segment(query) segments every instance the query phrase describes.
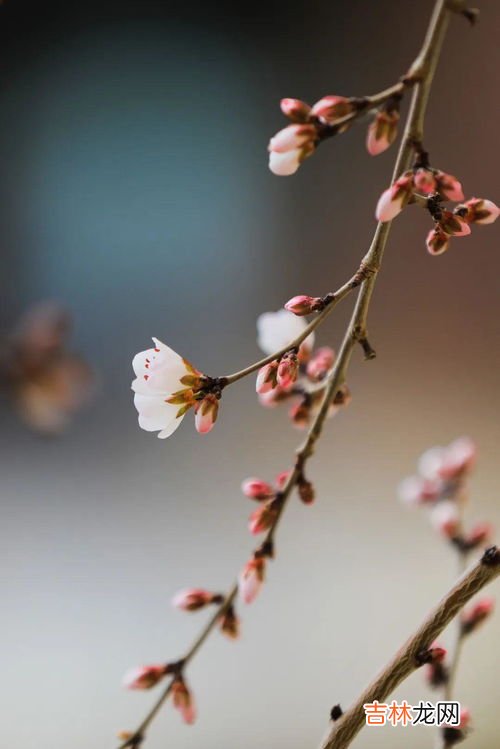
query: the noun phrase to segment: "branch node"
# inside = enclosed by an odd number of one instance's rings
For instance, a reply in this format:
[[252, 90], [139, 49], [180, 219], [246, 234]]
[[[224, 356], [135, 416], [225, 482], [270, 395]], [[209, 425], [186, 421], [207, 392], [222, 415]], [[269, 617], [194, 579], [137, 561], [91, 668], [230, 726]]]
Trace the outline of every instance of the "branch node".
[[497, 546], [492, 546], [485, 551], [481, 559], [481, 563], [486, 566], [493, 567], [500, 566], [500, 551]]
[[330, 712], [330, 717], [333, 722], [336, 722], [343, 715], [343, 711], [340, 705], [341, 704], [337, 704], [332, 707], [332, 708]]

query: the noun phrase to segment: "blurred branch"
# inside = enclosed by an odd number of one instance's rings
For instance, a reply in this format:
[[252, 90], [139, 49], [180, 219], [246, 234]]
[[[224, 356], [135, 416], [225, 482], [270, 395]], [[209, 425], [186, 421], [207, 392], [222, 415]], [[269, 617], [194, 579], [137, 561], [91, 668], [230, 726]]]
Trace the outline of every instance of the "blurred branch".
[[387, 666], [363, 692], [349, 709], [335, 722], [321, 745], [321, 749], [342, 749], [347, 748], [365, 723], [364, 703], [383, 702], [394, 689], [414, 671], [422, 665], [420, 654], [426, 651], [434, 640], [454, 618], [467, 602], [481, 589], [500, 575], [500, 550], [496, 547], [489, 548], [480, 560], [458, 580], [456, 584], [430, 613], [418, 629], [397, 652]]

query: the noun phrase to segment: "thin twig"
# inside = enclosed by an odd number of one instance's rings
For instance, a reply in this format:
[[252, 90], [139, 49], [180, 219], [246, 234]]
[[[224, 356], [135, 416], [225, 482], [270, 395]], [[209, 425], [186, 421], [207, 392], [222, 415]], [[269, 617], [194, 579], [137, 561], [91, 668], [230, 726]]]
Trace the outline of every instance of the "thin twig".
[[336, 721], [321, 744], [321, 749], [343, 749], [347, 748], [365, 723], [364, 705], [377, 701], [381, 703], [393, 692], [396, 687], [421, 665], [419, 654], [426, 651], [435, 639], [454, 618], [467, 602], [486, 585], [500, 575], [500, 550], [496, 547], [491, 547], [471, 569], [464, 574], [429, 614], [418, 629], [397, 652], [383, 670], [370, 684], [357, 699], [353, 705]]
[[[315, 445], [321, 434], [332, 399], [343, 384], [355, 344], [360, 343], [365, 352], [373, 350], [368, 342], [367, 331], [367, 319], [369, 306], [391, 225], [388, 221], [377, 225], [372, 242], [358, 272], [334, 294], [334, 299], [309, 325], [300, 336], [283, 349], [225, 378], [225, 384], [230, 384], [258, 369], [301, 343], [327, 316], [335, 304], [349, 294], [356, 286], [360, 286], [358, 297], [335, 363], [325, 382], [324, 392], [320, 407], [311, 425], [304, 441], [297, 451], [294, 467], [280, 492], [281, 502], [275, 519], [259, 549], [266, 549], [266, 555], [271, 556], [275, 534], [292, 491], [303, 474], [304, 466], [314, 451]], [[409, 71], [414, 87], [405, 129], [393, 172], [393, 180], [409, 167], [416, 146], [423, 140], [423, 119], [431, 83], [447, 25], [446, 0], [437, 0], [422, 50]], [[235, 583], [180, 663], [184, 667], [191, 661], [237, 595], [238, 587]], [[170, 694], [172, 683], [168, 683], [150, 711], [132, 736], [121, 744], [119, 749], [138, 748], [143, 741], [147, 729]], [[346, 725], [343, 717], [338, 726]]]

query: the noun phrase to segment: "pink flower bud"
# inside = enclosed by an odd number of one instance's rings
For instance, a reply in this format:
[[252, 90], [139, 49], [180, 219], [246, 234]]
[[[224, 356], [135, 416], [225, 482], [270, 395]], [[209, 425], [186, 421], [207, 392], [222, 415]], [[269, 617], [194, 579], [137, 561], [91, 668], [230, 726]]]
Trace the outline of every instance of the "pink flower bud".
[[397, 128], [400, 116], [397, 110], [386, 111], [381, 109], [376, 115], [368, 129], [366, 145], [370, 155], [374, 156], [378, 155], [387, 149], [394, 141], [397, 135]]
[[284, 306], [285, 309], [298, 316], [305, 316], [318, 309], [321, 304], [322, 300], [320, 297], [313, 297], [305, 295], [299, 295], [290, 299]]
[[315, 126], [311, 124], [294, 124], [288, 126], [277, 133], [269, 142], [269, 152], [283, 153], [292, 152], [303, 147], [306, 143], [315, 141], [317, 137], [317, 132]]
[[335, 121], [348, 115], [354, 111], [354, 104], [348, 98], [340, 96], [331, 95], [322, 98], [314, 104], [311, 110], [311, 114], [316, 117], [329, 124], [333, 124]]
[[458, 236], [465, 236], [470, 234], [471, 230], [469, 224], [457, 215], [449, 211], [443, 211], [442, 216], [439, 222], [439, 226], [442, 231], [449, 235]]
[[265, 559], [261, 556], [248, 561], [241, 572], [239, 578], [239, 593], [245, 603], [249, 604], [253, 602], [259, 593], [264, 581], [265, 573]]
[[222, 602], [223, 598], [218, 594], [212, 593], [203, 589], [192, 588], [180, 591], [172, 598], [172, 605], [176, 608], [186, 611], [195, 611], [200, 609], [209, 604]]
[[464, 196], [461, 183], [453, 176], [440, 171], [438, 171], [435, 175], [437, 190], [444, 199], [457, 202], [463, 200]]
[[320, 347], [313, 355], [309, 362], [308, 362], [306, 371], [309, 378], [314, 381], [319, 381], [323, 379], [334, 364], [335, 358], [335, 353], [333, 349], [329, 347]]
[[219, 623], [220, 629], [222, 633], [231, 639], [237, 639], [240, 635], [240, 622], [239, 618], [236, 614], [233, 606], [229, 606], [228, 608], [220, 618]]
[[249, 478], [242, 482], [241, 488], [244, 495], [252, 499], [259, 501], [265, 501], [274, 497], [275, 491], [273, 487], [268, 483], [259, 479], [253, 478]]
[[461, 628], [464, 635], [470, 634], [491, 615], [494, 609], [495, 603], [494, 599], [490, 598], [483, 598], [463, 612], [461, 620]]
[[376, 210], [376, 217], [378, 221], [385, 222], [393, 220], [403, 209], [409, 201], [413, 192], [413, 176], [411, 172], [407, 172], [395, 182], [387, 190], [383, 192], [379, 199]]
[[440, 502], [431, 509], [430, 518], [431, 524], [435, 530], [439, 532], [444, 538], [451, 539], [456, 538], [460, 531], [460, 515], [456, 503], [452, 501], [447, 500]]
[[300, 402], [295, 404], [290, 408], [289, 412], [289, 416], [294, 426], [301, 429], [307, 427], [310, 421], [311, 411], [310, 405], [304, 400]]
[[436, 180], [434, 174], [431, 170], [424, 168], [420, 168], [415, 171], [414, 178], [414, 186], [417, 191], [426, 195], [433, 193], [436, 188]]
[[251, 515], [249, 521], [249, 531], [254, 535], [259, 534], [269, 529], [274, 523], [277, 517], [279, 506], [274, 500], [271, 501], [259, 506]]
[[216, 421], [219, 407], [219, 402], [216, 396], [212, 394], [209, 394], [200, 401], [198, 401], [195, 407], [195, 427], [200, 434], [205, 434], [211, 431]]
[[291, 471], [287, 470], [288, 471], [284, 471], [280, 472], [276, 478], [275, 483], [279, 490], [283, 489], [287, 482], [291, 473]]
[[123, 680], [123, 686], [129, 689], [140, 690], [149, 689], [155, 686], [167, 673], [167, 667], [164, 665], [157, 665], [143, 666], [135, 668], [126, 673]]
[[311, 108], [308, 104], [298, 99], [290, 98], [283, 98], [279, 104], [284, 115], [294, 122], [306, 122], [309, 116]]
[[297, 378], [299, 370], [298, 356], [293, 352], [289, 352], [282, 357], [279, 363], [277, 373], [277, 382], [280, 387], [286, 390], [292, 387]]
[[473, 549], [479, 546], [486, 546], [492, 539], [494, 529], [491, 523], [483, 522], [475, 525], [468, 534], [464, 538], [465, 547], [468, 549]]
[[470, 727], [471, 719], [471, 711], [467, 707], [461, 706], [460, 715], [460, 722], [458, 728], [462, 731]]
[[440, 498], [442, 490], [442, 483], [437, 481], [433, 481], [417, 476], [412, 476], [403, 480], [398, 487], [398, 492], [400, 500], [406, 504], [411, 505], [419, 505], [436, 502]]
[[461, 210], [465, 209], [466, 213], [463, 217], [468, 223], [487, 224], [494, 223], [500, 214], [500, 208], [490, 200], [472, 198], [464, 203], [463, 205], [458, 207], [457, 212], [462, 215]]
[[277, 361], [273, 361], [263, 366], [259, 371], [256, 382], [256, 392], [262, 395], [276, 388], [277, 384], [278, 366], [279, 366]]
[[436, 256], [442, 254], [449, 249], [450, 241], [450, 237], [438, 226], [428, 233], [426, 240], [427, 249], [430, 254]]
[[194, 724], [196, 717], [196, 711], [193, 697], [184, 680], [182, 677], [177, 677], [173, 683], [172, 688], [172, 702], [175, 709], [179, 710], [183, 720], [187, 724]]

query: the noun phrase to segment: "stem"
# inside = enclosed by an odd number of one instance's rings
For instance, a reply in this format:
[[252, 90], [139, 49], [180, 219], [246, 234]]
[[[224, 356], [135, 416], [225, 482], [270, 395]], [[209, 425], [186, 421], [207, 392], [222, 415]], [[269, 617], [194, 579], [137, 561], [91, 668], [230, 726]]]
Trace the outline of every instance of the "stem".
[[[302, 475], [305, 464], [314, 451], [315, 444], [321, 434], [331, 402], [344, 381], [355, 344], [360, 342], [365, 351], [372, 350], [367, 341], [367, 316], [372, 295], [391, 225], [388, 221], [377, 225], [371, 245], [356, 274], [334, 294], [333, 300], [307, 327], [302, 334], [283, 349], [225, 378], [225, 386], [235, 382], [299, 345], [328, 315], [337, 303], [360, 285], [358, 297], [335, 363], [325, 382], [324, 394], [318, 411], [301, 446], [297, 449], [294, 467], [280, 493], [282, 501], [277, 515], [260, 548], [272, 548], [275, 534], [293, 489]], [[409, 77], [396, 86], [414, 85], [410, 107], [402, 140], [393, 172], [393, 181], [409, 167], [412, 155], [422, 139], [423, 123], [430, 87], [446, 30], [449, 14], [446, 10], [446, 0], [437, 0], [422, 50], [411, 68]], [[461, 588], [453, 590], [445, 600], [451, 599], [450, 606], [443, 611], [438, 607], [439, 621], [449, 622], [462, 605], [481, 587], [493, 577], [492, 568], [480, 564], [465, 578]], [[363, 697], [360, 711], [358, 703], [336, 723], [323, 749], [339, 749], [348, 743], [337, 743], [336, 734], [354, 737], [364, 722], [363, 702], [368, 700]], [[236, 582], [181, 661], [182, 668], [191, 661], [217, 624], [220, 618], [237, 596], [238, 586]], [[168, 697], [173, 686], [170, 681], [134, 734], [120, 745], [119, 749], [137, 749], [144, 740], [145, 732]], [[406, 657], [394, 664], [393, 671], [398, 674], [396, 684], [414, 668], [414, 662]], [[420, 634], [420, 649], [426, 646], [444, 626], [430, 623], [425, 632], [438, 628], [433, 636], [425, 638]], [[387, 98], [395, 93], [393, 87], [378, 95]], [[383, 684], [393, 684], [395, 675], [388, 674]], [[372, 96], [373, 107], [380, 102]]]
[[369, 267], [361, 265], [357, 272], [343, 285], [333, 293], [333, 297], [327, 305], [307, 326], [301, 334], [284, 347], [277, 351], [252, 364], [241, 370], [221, 378], [225, 383], [226, 386], [232, 384], [282, 356], [288, 351], [299, 346], [326, 318], [341, 300], [342, 300], [353, 290], [359, 286], [364, 278], [368, 275], [370, 271]]
[[365, 723], [364, 703], [383, 702], [398, 685], [420, 666], [418, 655], [429, 647], [434, 640], [454, 618], [467, 602], [481, 589], [500, 575], [500, 551], [494, 546], [467, 572], [461, 576], [454, 586], [428, 615], [418, 629], [397, 652], [383, 670], [363, 692], [354, 703], [333, 726], [321, 745], [321, 749], [343, 749], [347, 748]]

